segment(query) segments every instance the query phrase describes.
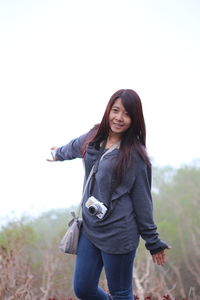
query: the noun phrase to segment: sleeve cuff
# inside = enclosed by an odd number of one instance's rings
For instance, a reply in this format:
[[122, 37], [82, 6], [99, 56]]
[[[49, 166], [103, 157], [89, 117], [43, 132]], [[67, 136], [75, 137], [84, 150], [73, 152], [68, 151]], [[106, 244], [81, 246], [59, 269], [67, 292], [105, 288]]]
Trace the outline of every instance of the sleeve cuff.
[[151, 254], [155, 254], [159, 252], [168, 248], [170, 248], [170, 246], [165, 242], [161, 240], [160, 239], [159, 243], [152, 245], [148, 246], [150, 245], [146, 245], [147, 250], [149, 250]]
[[61, 153], [61, 148], [63, 147], [58, 147], [60, 148], [57, 148], [55, 155], [56, 159], [59, 161], [64, 161], [64, 158], [60, 155]]

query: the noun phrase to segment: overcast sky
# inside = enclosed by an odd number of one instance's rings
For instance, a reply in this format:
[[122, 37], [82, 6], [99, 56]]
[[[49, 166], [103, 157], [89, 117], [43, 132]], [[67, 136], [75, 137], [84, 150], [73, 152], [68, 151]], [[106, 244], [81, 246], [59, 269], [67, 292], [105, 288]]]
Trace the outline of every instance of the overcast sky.
[[106, 105], [111, 95], [120, 88], [132, 88], [139, 94], [142, 100], [147, 129], [147, 146], [154, 165], [178, 167], [200, 157], [199, 126], [200, 92], [199, 84], [200, 72], [200, 1], [196, 0], [85, 0], [23, 0], [0, 0], [0, 93], [1, 107], [0, 114], [1, 136], [1, 187], [0, 191], [1, 205], [0, 216], [17, 216], [25, 212], [33, 215], [52, 208], [66, 207], [80, 200], [83, 170], [81, 161], [47, 164], [46, 159], [49, 155], [49, 148], [54, 145], [60, 146], [90, 129], [94, 124], [100, 121]]

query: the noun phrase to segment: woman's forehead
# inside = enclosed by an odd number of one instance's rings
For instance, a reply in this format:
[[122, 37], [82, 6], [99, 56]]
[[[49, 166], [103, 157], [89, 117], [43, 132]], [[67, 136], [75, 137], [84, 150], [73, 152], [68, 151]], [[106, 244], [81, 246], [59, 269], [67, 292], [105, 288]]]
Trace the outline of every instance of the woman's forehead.
[[123, 104], [122, 105], [122, 101], [121, 98], [117, 98], [113, 104], [113, 108], [115, 105], [117, 107], [125, 110], [125, 108]]

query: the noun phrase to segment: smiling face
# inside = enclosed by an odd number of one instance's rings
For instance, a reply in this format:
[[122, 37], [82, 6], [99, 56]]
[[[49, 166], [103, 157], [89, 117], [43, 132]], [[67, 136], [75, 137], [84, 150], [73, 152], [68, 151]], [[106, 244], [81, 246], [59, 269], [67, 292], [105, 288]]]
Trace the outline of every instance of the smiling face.
[[117, 98], [112, 107], [109, 116], [109, 124], [111, 132], [112, 133], [121, 135], [126, 131], [128, 130], [131, 125], [132, 122], [130, 117], [126, 110], [125, 109], [120, 98]]

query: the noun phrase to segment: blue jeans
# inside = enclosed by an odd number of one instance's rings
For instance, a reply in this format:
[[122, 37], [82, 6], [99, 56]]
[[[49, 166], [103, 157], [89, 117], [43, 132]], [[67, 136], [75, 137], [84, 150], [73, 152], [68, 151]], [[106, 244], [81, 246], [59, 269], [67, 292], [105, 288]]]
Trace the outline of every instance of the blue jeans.
[[134, 300], [132, 285], [132, 279], [133, 263], [135, 255], [136, 249], [126, 254], [109, 254], [102, 251], [95, 246], [82, 234], [81, 235], [79, 242], [77, 255], [74, 274], [74, 290], [75, 294], [79, 299], [84, 300], [107, 300], [111, 299], [107, 293], [102, 289], [98, 285], [99, 280], [102, 269], [104, 267], [108, 284], [108, 287], [113, 300]]

